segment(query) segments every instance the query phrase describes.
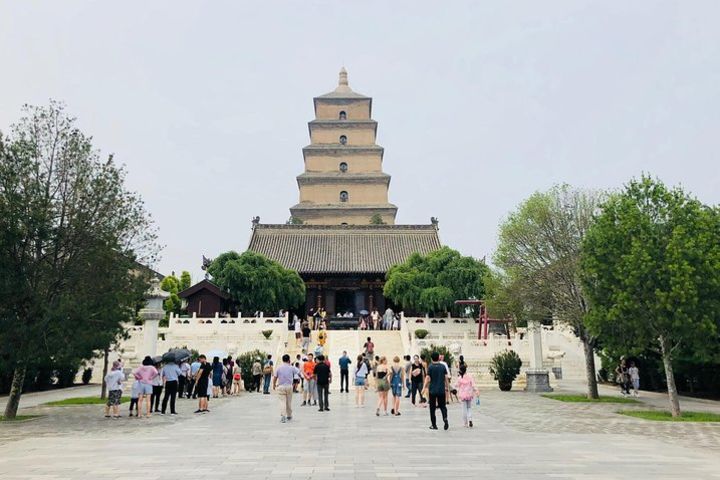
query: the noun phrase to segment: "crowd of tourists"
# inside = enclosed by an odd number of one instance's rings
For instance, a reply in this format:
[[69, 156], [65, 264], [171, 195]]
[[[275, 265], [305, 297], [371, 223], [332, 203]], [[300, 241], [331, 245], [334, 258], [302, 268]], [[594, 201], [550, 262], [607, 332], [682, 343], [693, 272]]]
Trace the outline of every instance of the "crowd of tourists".
[[[340, 393], [350, 393], [350, 387], [354, 388], [355, 408], [364, 408], [367, 392], [373, 389], [376, 393], [374, 416], [401, 416], [401, 399], [409, 399], [412, 406], [429, 409], [431, 429], [438, 429], [437, 409], [440, 413], [444, 430], [449, 428], [447, 404], [455, 401], [462, 404], [463, 426], [472, 427], [472, 404], [478, 397], [478, 391], [461, 355], [454, 377], [442, 356], [435, 352], [427, 358], [378, 355], [371, 337], [367, 337], [363, 351], [353, 360], [345, 350], [337, 361], [340, 373]], [[221, 359], [217, 355], [210, 362], [204, 354], [194, 360], [186, 359], [162, 364], [148, 355], [131, 374], [132, 384], [129, 411], [129, 417], [148, 418], [154, 413], [177, 415], [176, 402], [177, 398], [198, 399], [196, 414], [209, 413], [209, 403], [212, 398], [237, 395], [246, 388], [241, 367], [231, 356]], [[276, 367], [271, 354], [264, 358], [256, 358], [249, 370], [249, 391], [270, 395], [272, 390], [279, 396], [281, 422], [285, 423], [293, 419], [293, 397], [296, 393], [302, 396], [301, 407], [317, 407], [319, 412], [330, 412], [330, 386], [333, 380], [331, 361], [323, 352], [326, 336], [321, 328], [314, 352], [310, 352], [304, 336], [309, 325], [304, 321], [301, 331], [303, 351], [292, 360], [289, 354], [283, 355], [281, 364]], [[122, 362], [116, 361], [105, 379], [109, 393], [105, 413], [107, 418], [118, 418], [124, 378]]]
[[[378, 310], [374, 309], [370, 312], [366, 310], [361, 310], [358, 315], [349, 310], [337, 314], [335, 318], [341, 318], [348, 319], [357, 318], [356, 328], [359, 330], [399, 330], [401, 317], [400, 313], [395, 313], [391, 308], [387, 308], [383, 314], [380, 314]], [[330, 321], [326, 310], [322, 308], [314, 309], [309, 310], [307, 316], [304, 320], [299, 318], [296, 314], [292, 317], [291, 324], [296, 334], [306, 327], [311, 331], [326, 330]]]

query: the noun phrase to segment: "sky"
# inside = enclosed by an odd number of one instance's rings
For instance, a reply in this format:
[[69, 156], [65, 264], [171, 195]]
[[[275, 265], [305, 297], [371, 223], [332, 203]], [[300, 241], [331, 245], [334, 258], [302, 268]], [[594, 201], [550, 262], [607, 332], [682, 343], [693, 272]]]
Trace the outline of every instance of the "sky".
[[84, 132], [93, 136], [95, 147], [127, 166], [127, 188], [140, 193], [157, 226], [164, 249], [157, 268], [164, 274], [189, 270], [198, 281], [202, 255], [213, 257], [227, 250], [245, 251], [250, 238], [252, 217], [260, 215], [262, 223], [284, 223], [299, 196], [295, 177], [303, 171], [302, 147], [309, 143], [307, 122], [314, 119], [312, 97], [334, 90], [340, 68], [347, 67], [351, 88], [373, 98], [373, 118], [379, 122], [378, 143], [385, 147], [384, 170], [391, 175], [390, 201], [399, 207], [397, 224], [428, 224], [431, 216], [438, 217], [441, 242], [470, 256], [492, 258], [500, 223], [529, 195], [561, 183], [592, 189], [619, 189], [630, 179], [647, 172], [672, 185], [680, 185], [707, 204], [720, 204], [720, 1], [516, 1], [510, 2], [348, 1], [256, 2], [124, 1], [0, 1], [0, 131], [19, 119], [22, 104], [46, 104], [50, 98], [63, 101]]

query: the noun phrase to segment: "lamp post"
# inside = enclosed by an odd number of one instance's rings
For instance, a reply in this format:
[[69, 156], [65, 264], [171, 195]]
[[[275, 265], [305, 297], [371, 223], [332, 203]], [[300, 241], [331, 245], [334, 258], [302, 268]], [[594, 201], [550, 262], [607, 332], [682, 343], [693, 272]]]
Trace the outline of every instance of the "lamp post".
[[144, 323], [143, 329], [144, 335], [143, 341], [144, 351], [144, 355], [156, 356], [157, 351], [157, 346], [159, 323], [164, 317], [165, 313], [163, 307], [164, 300], [169, 297], [169, 293], [164, 291], [160, 287], [160, 281], [156, 278], [151, 279], [151, 285], [145, 297], [147, 303], [145, 307], [140, 310], [139, 314]]

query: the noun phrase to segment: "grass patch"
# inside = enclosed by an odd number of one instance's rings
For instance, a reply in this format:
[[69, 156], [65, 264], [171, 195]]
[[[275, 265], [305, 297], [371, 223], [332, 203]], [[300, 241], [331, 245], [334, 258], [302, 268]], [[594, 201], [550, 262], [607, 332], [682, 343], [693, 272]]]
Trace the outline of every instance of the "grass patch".
[[9, 418], [5, 418], [5, 416], [0, 415], [0, 422], [17, 422], [34, 419], [39, 417], [39, 415], [18, 415], [14, 418], [10, 419]]
[[[102, 399], [96, 396], [89, 397], [79, 397], [69, 398], [61, 400], [45, 403], [45, 405], [52, 406], [64, 406], [87, 405], [103, 405], [107, 403], [107, 399]], [[129, 401], [129, 397], [121, 398], [121, 403], [125, 403]]]
[[640, 403], [639, 401], [634, 399], [621, 397], [602, 396], [598, 399], [590, 399], [583, 395], [557, 394], [542, 394], [543, 397], [563, 402], [578, 403], [609, 403], [632, 404], [636, 404]]
[[690, 411], [682, 412], [681, 416], [674, 419], [669, 411], [652, 410], [646, 411], [635, 411], [629, 410], [627, 411], [620, 411], [617, 413], [624, 415], [647, 420], [656, 421], [687, 422], [720, 422], [720, 414], [705, 412], [694, 412]]

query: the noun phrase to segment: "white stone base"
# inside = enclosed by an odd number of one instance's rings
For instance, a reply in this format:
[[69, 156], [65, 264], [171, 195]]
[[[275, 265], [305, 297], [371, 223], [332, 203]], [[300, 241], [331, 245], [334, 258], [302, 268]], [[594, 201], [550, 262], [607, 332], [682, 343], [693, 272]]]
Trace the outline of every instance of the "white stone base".
[[550, 387], [548, 371], [546, 370], [528, 370], [526, 373], [526, 384], [525, 391], [534, 393], [547, 392], [553, 391], [554, 390]]

